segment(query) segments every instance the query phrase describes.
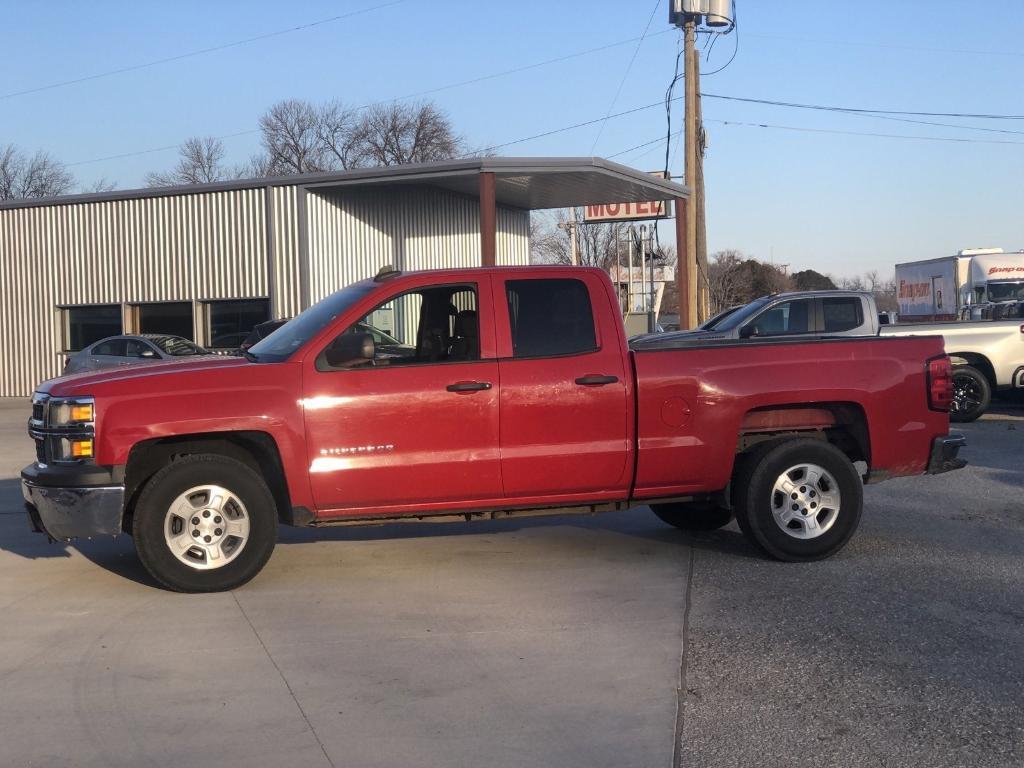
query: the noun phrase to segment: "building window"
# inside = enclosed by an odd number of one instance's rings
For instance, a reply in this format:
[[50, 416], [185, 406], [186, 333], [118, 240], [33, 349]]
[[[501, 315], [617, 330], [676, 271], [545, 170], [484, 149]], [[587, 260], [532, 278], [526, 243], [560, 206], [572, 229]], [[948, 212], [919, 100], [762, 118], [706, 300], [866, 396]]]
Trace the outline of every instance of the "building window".
[[258, 324], [270, 320], [270, 308], [269, 299], [207, 301], [207, 312], [209, 347], [216, 349], [229, 349], [238, 348], [252, 329]]
[[123, 333], [121, 305], [112, 305], [93, 305], [68, 307], [64, 308], [65, 322], [65, 351], [76, 352], [101, 339]]
[[193, 308], [191, 302], [162, 302], [135, 305], [133, 309], [136, 313], [136, 327], [139, 333], [148, 334], [157, 334], [178, 336], [190, 340], [195, 340], [193, 313]]

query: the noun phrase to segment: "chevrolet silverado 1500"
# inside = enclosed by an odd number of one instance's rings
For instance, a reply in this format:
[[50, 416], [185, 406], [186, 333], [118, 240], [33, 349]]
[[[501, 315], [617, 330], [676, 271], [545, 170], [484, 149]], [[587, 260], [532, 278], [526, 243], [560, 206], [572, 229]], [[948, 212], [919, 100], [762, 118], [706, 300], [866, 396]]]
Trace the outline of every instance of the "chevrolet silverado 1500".
[[23, 490], [32, 526], [56, 540], [129, 533], [144, 566], [160, 584], [181, 591], [225, 590], [246, 583], [265, 565], [275, 545], [278, 523], [302, 526], [379, 523], [390, 520], [482, 519], [540, 513], [600, 512], [649, 505], [664, 522], [686, 529], [716, 529], [734, 517], [754, 545], [778, 560], [823, 559], [839, 550], [856, 530], [862, 510], [862, 482], [958, 469], [961, 437], [948, 434], [951, 370], [939, 337], [724, 341], [682, 346], [654, 338], [630, 350], [610, 278], [596, 268], [520, 267], [455, 270], [404, 274], [391, 270], [340, 290], [299, 315], [238, 358], [208, 359], [73, 375], [43, 383], [34, 397], [29, 429], [37, 459], [22, 471]]

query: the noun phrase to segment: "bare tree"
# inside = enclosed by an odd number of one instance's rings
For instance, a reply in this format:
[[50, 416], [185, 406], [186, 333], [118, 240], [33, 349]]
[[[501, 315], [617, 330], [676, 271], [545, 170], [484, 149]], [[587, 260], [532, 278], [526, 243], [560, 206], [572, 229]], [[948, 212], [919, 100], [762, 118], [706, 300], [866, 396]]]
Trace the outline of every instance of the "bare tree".
[[862, 291], [867, 290], [864, 278], [860, 276], [854, 276], [850, 277], [839, 278], [835, 281], [839, 288], [845, 290]]
[[462, 149], [463, 141], [455, 132], [447, 115], [433, 104], [401, 104], [397, 102], [371, 107], [365, 112], [358, 125], [355, 138], [359, 148], [361, 166], [385, 166], [442, 160], [456, 157]]
[[208, 183], [228, 179], [232, 174], [223, 166], [224, 148], [220, 139], [213, 137], [191, 137], [179, 146], [179, 161], [171, 172], [156, 172], [147, 174], [146, 181], [148, 186], [153, 187]]
[[625, 226], [622, 222], [608, 223], [583, 223], [583, 208], [559, 210], [554, 217], [539, 215], [531, 217], [531, 262], [551, 264], [572, 264], [570, 224], [576, 222], [579, 264], [586, 266], [595, 266], [607, 269], [616, 264], [618, 242], [624, 264], [626, 259]]
[[109, 181], [105, 176], [99, 178], [88, 184], [82, 186], [82, 192], [87, 193], [98, 193], [109, 192], [115, 190], [117, 186], [117, 182]]
[[340, 101], [332, 101], [317, 109], [316, 133], [324, 159], [324, 164], [336, 168], [346, 169], [359, 166], [363, 153], [359, 140], [359, 130], [360, 124], [355, 111], [345, 106]]
[[327, 159], [323, 144], [320, 111], [313, 105], [303, 100], [289, 99], [273, 104], [259, 119], [263, 146], [268, 156], [269, 166], [275, 174], [287, 174], [313, 172], [331, 169], [333, 163]]
[[30, 157], [12, 144], [0, 147], [0, 200], [47, 197], [65, 194], [71, 191], [75, 184], [75, 179], [62, 163], [43, 151], [38, 151]]
[[744, 261], [741, 252], [734, 250], [725, 250], [713, 254], [709, 260], [708, 273], [710, 308], [712, 314], [716, 314], [731, 306], [741, 303], [750, 292], [749, 274], [742, 269]]
[[746, 303], [757, 297], [794, 289], [793, 281], [780, 267], [751, 258], [746, 258], [739, 251], [727, 250], [712, 255], [708, 270], [709, 286], [712, 314], [733, 306]]
[[896, 294], [896, 284], [894, 276], [887, 279], [882, 278], [877, 270], [868, 270], [863, 275], [841, 278], [835, 280], [841, 289], [871, 292], [880, 311], [898, 311], [898, 305]]
[[250, 156], [250, 158], [244, 163], [234, 166], [231, 176], [238, 179], [263, 178], [278, 175], [269, 156], [263, 153], [257, 153]]

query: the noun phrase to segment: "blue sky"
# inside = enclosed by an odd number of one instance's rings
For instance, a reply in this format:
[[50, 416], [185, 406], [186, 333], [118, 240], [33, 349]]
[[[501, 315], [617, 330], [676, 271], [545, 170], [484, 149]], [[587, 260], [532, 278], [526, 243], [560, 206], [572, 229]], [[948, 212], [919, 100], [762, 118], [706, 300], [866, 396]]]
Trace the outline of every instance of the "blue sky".
[[[650, 19], [655, 0], [489, 3], [460, 0], [400, 3], [364, 14], [230, 48], [62, 87], [13, 96], [7, 94], [178, 55], [325, 19], [387, 0], [340, 2], [3, 2], [4, 65], [0, 71], [0, 143], [12, 142], [27, 150], [45, 149], [66, 162], [84, 185], [104, 176], [123, 189], [141, 186], [146, 171], [168, 169], [176, 159], [173, 150], [92, 161], [176, 144], [190, 135], [226, 136], [253, 129], [266, 106], [281, 98], [338, 99], [355, 106], [436, 88], [638, 37]], [[920, 118], [1020, 133], [994, 133], [708, 99], [703, 104], [710, 145], [706, 161], [709, 250], [736, 248], [756, 257], [842, 275], [873, 269], [890, 274], [894, 262], [948, 254], [966, 246], [1024, 247], [1024, 121]], [[807, 103], [915, 111], [1024, 114], [1024, 6], [1017, 0], [992, 0], [981, 15], [962, 2], [927, 0], [857, 3], [810, 0], [738, 0], [739, 50], [732, 65], [702, 81], [705, 93]], [[661, 0], [643, 44], [632, 42], [517, 73], [432, 93], [472, 145], [488, 147], [661, 100], [670, 78], [679, 36], [667, 24], [667, 0]], [[617, 153], [665, 134], [664, 111], [656, 108], [505, 148], [508, 155], [602, 155], [646, 170], [661, 167], [664, 144]], [[230, 162], [242, 162], [259, 147], [252, 133], [225, 139]], [[1021, 143], [996, 144], [894, 139], [817, 131], [850, 131]], [[709, 71], [726, 63], [737, 41], [733, 35], [718, 40], [702, 69]], [[803, 130], [724, 125], [717, 121], [768, 124]]]

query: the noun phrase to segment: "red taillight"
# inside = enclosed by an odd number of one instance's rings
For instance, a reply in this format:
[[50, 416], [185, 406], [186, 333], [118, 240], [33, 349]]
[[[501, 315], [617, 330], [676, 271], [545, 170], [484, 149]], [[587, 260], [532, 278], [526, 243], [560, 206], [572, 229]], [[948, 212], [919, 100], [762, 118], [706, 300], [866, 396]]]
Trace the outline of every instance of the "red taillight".
[[929, 407], [934, 410], [949, 411], [953, 395], [952, 378], [952, 369], [949, 357], [942, 356], [931, 359], [927, 362], [927, 374], [929, 401]]

